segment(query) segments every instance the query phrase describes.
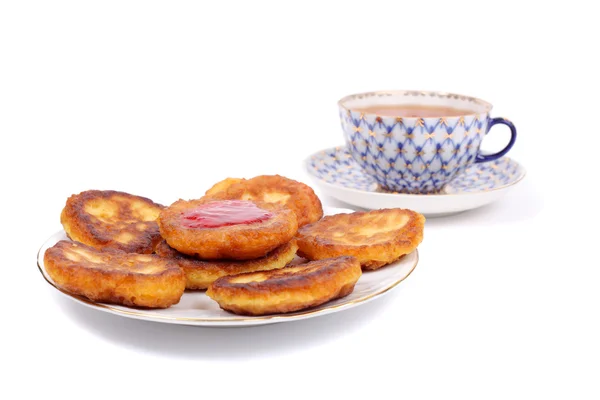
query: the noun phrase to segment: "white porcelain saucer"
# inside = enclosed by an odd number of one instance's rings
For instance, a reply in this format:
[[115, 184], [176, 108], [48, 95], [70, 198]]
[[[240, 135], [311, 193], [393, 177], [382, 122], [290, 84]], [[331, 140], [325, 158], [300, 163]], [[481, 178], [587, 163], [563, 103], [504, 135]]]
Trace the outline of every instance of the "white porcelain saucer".
[[308, 157], [305, 161], [305, 167], [309, 175], [322, 193], [350, 205], [366, 209], [395, 208], [408, 208], [421, 213], [428, 217], [445, 216], [481, 207], [499, 199], [525, 177], [525, 169], [515, 161], [507, 157], [503, 157], [495, 161], [471, 165], [467, 170], [456, 178], [443, 189], [442, 193], [423, 195], [392, 193], [381, 189], [374, 179], [365, 173], [352, 157], [345, 146], [340, 146], [323, 150]]

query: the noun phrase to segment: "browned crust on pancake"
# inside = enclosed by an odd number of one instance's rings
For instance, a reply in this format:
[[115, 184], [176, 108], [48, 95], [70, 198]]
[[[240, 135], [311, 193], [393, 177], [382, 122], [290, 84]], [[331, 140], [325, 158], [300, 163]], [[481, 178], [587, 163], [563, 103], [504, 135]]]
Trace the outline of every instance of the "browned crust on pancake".
[[[71, 239], [88, 245], [98, 249], [115, 249], [130, 253], [151, 254], [155, 246], [161, 239], [158, 226], [154, 220], [163, 206], [147, 198], [117, 191], [111, 191], [89, 190], [69, 197], [61, 214], [61, 222], [67, 234]], [[89, 212], [90, 207], [101, 214], [100, 207], [107, 207], [110, 212], [103, 215], [94, 215]]]
[[[318, 221], [323, 215], [323, 211], [321, 202], [311, 187], [303, 183], [278, 175], [261, 175], [248, 180], [235, 178], [228, 178], [216, 184], [206, 192], [206, 196], [215, 199], [225, 200], [226, 199], [234, 200], [238, 199], [245, 200], [253, 200], [277, 204], [290, 208], [295, 212], [298, 222], [298, 226], [301, 227], [307, 224]], [[288, 198], [281, 201], [276, 200], [283, 195]]]
[[215, 184], [208, 190], [205, 193], [206, 196], [210, 196], [215, 195], [218, 193], [225, 191], [230, 187], [235, 184], [246, 181], [246, 179], [240, 178], [227, 178]]
[[[424, 216], [411, 210], [399, 209], [383, 209], [366, 212], [356, 212], [348, 214], [339, 214], [325, 217], [319, 221], [301, 228], [297, 234], [299, 248], [298, 255], [313, 260], [323, 259], [345, 255], [356, 257], [365, 270], [374, 270], [395, 261], [402, 256], [411, 252], [420, 244], [423, 238]], [[408, 218], [407, 223], [397, 229], [384, 225], [394, 219], [403, 218]], [[365, 231], [370, 234], [364, 236]]]
[[160, 256], [176, 262], [182, 269], [186, 276], [186, 289], [206, 289], [213, 282], [217, 279], [223, 276], [257, 271], [278, 269], [284, 267], [294, 259], [298, 247], [295, 238], [276, 248], [263, 257], [255, 259], [239, 261], [229, 260], [216, 260], [212, 261], [195, 258], [179, 252], [168, 245], [166, 241], [160, 242], [156, 248], [156, 254]]
[[320, 305], [328, 301], [345, 296], [351, 293], [362, 272], [359, 262], [353, 257], [339, 257], [330, 259], [320, 260], [276, 270], [256, 272], [222, 277], [218, 279], [210, 285], [207, 291], [207, 295], [219, 303], [221, 308], [241, 315], [261, 315], [292, 312]]
[[262, 257], [279, 246], [290, 241], [297, 232], [297, 223], [295, 215], [292, 210], [276, 207], [269, 204], [253, 201], [258, 207], [271, 212], [273, 216], [267, 220], [250, 224], [242, 224], [212, 228], [189, 228], [182, 225], [181, 218], [183, 213], [200, 205], [212, 202], [212, 199], [203, 198], [189, 201], [179, 200], [161, 211], [158, 221], [161, 234], [170, 246], [182, 253], [204, 259], [222, 259], [245, 260]]
[[58, 287], [70, 293], [83, 296], [93, 301], [118, 304], [128, 306], [152, 308], [165, 308], [178, 303], [185, 289], [185, 275], [176, 263], [155, 255], [128, 253], [110, 249], [102, 251], [80, 243], [60, 240], [56, 245], [46, 250], [44, 257], [44, 265], [48, 274]]

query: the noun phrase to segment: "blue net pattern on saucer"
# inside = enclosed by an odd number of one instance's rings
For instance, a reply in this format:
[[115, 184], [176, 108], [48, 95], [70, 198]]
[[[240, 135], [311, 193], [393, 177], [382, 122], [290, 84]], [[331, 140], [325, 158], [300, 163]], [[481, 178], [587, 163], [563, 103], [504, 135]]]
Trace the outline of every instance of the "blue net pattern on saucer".
[[[341, 146], [334, 148], [328, 149], [312, 156], [307, 163], [308, 172], [315, 177], [333, 185], [362, 191], [396, 193], [392, 191], [383, 190], [373, 178], [364, 171], [351, 155], [346, 147]], [[503, 157], [491, 162], [471, 165], [465, 169], [439, 192], [441, 195], [447, 194], [474, 193], [498, 189], [511, 184], [521, 179], [524, 173], [519, 164], [507, 157]]]

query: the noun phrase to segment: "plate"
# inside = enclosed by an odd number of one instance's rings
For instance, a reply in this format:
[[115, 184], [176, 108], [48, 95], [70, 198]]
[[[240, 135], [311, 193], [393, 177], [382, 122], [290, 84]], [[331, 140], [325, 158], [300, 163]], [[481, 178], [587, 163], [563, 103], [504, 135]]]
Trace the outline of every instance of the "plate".
[[323, 193], [349, 205], [366, 209], [397, 208], [407, 208], [421, 213], [428, 217], [436, 217], [450, 215], [484, 206], [498, 200], [523, 179], [526, 173], [524, 167], [506, 156], [492, 162], [473, 164], [446, 186], [441, 193], [424, 195], [395, 193], [383, 190], [372, 177], [366, 174], [353, 158], [345, 146], [340, 146], [323, 150], [313, 154], [304, 161], [304, 165], [311, 179]]
[[[179, 303], [166, 309], [138, 309], [117, 305], [94, 302], [84, 297], [70, 294], [57, 287], [45, 270], [43, 257], [46, 250], [61, 240], [69, 240], [63, 230], [50, 237], [40, 248], [37, 259], [38, 268], [48, 283], [66, 297], [91, 308], [125, 317], [150, 321], [175, 324], [214, 327], [242, 327], [285, 322], [305, 319], [328, 314], [348, 309], [365, 303], [386, 293], [409, 276], [418, 263], [418, 254], [417, 250], [405, 256], [396, 262], [378, 270], [363, 273], [351, 294], [343, 298], [334, 300], [317, 307], [293, 313], [252, 317], [236, 315], [220, 309], [217, 303], [208, 297], [204, 291], [185, 291]], [[339, 213], [352, 212], [352, 210], [326, 208], [326, 214], [330, 215]]]

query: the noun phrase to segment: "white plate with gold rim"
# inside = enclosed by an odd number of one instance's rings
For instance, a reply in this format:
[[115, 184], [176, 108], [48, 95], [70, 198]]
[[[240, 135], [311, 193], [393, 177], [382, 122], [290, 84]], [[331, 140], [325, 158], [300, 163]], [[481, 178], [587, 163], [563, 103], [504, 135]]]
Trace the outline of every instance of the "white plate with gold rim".
[[[394, 263], [375, 271], [365, 272], [358, 281], [352, 293], [346, 297], [329, 302], [317, 307], [292, 313], [253, 317], [236, 315], [220, 309], [217, 303], [208, 297], [204, 291], [185, 291], [179, 303], [166, 309], [141, 309], [111, 304], [98, 303], [77, 295], [70, 294], [57, 287], [45, 270], [43, 257], [46, 250], [61, 240], [69, 240], [64, 232], [60, 231], [49, 238], [40, 248], [37, 259], [38, 268], [48, 283], [62, 294], [76, 302], [94, 309], [130, 318], [173, 324], [215, 327], [241, 327], [293, 321], [324, 315], [348, 309], [363, 304], [384, 294], [408, 277], [415, 268], [418, 262], [418, 254], [416, 250]], [[326, 208], [326, 215], [351, 212], [351, 210], [332, 208]]]
[[322, 193], [349, 205], [369, 210], [385, 208], [407, 208], [421, 213], [428, 217], [434, 217], [450, 215], [484, 206], [498, 200], [525, 177], [526, 172], [524, 167], [515, 161], [507, 157], [485, 163], [473, 164], [442, 189], [441, 193], [424, 195], [414, 194], [393, 193], [382, 190], [374, 179], [365, 173], [344, 145], [320, 151], [309, 156], [304, 162], [305, 168], [312, 180]]

